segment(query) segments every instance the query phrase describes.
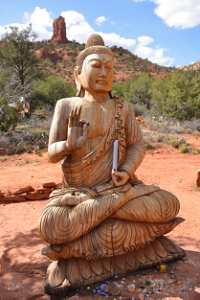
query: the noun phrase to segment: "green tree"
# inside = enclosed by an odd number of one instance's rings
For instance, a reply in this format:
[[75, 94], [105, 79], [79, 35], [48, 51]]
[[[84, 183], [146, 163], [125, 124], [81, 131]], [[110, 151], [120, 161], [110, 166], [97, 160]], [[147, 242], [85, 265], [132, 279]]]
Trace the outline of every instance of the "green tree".
[[199, 71], [195, 73], [195, 75], [191, 80], [192, 88], [192, 92], [191, 96], [189, 100], [190, 103], [194, 113], [194, 117], [196, 118], [200, 118], [200, 71]]
[[4, 97], [0, 99], [0, 130], [6, 132], [7, 132], [9, 129], [14, 130], [17, 124], [18, 120], [18, 115], [15, 109], [14, 108], [9, 106], [8, 104], [8, 100]]
[[152, 107], [151, 108], [151, 114], [157, 119], [164, 114], [164, 108], [166, 104], [166, 99], [168, 91], [167, 92], [167, 87], [165, 83], [165, 79], [159, 77], [154, 79], [149, 89], [149, 92], [151, 96]]
[[6, 85], [8, 76], [8, 70], [4, 68], [0, 68], [0, 91], [3, 91]]
[[112, 86], [112, 96], [119, 96], [123, 97], [123, 84], [116, 83], [114, 82]]
[[15, 71], [18, 76], [21, 86], [24, 86], [26, 79], [27, 75], [33, 74], [34, 69], [37, 67], [38, 59], [35, 54], [32, 50], [33, 42], [37, 36], [32, 30], [31, 23], [25, 28], [20, 30], [19, 28], [14, 26], [10, 26], [2, 37], [0, 41], [0, 62], [4, 68], [10, 68], [11, 72]]
[[34, 84], [33, 85], [33, 95], [32, 108], [41, 108], [45, 105], [49, 105], [53, 107], [55, 106], [56, 101], [62, 98], [65, 98], [75, 96], [76, 91], [75, 90], [75, 86], [70, 83], [67, 83], [63, 77], [56, 75], [51, 75], [42, 80], [35, 80]]
[[150, 74], [145, 74], [140, 76], [139, 76], [132, 86], [133, 96], [133, 103], [143, 105], [147, 108], [146, 109], [150, 110], [151, 106], [151, 96], [149, 92], [149, 89], [153, 80]]
[[127, 80], [123, 85], [124, 95], [127, 101], [128, 101], [134, 104], [138, 104], [146, 106], [147, 109], [150, 109], [151, 103], [151, 97], [149, 93], [149, 89], [153, 80], [150, 74], [145, 74], [138, 76], [134, 76]]
[[138, 76], [133, 76], [127, 80], [123, 83], [123, 92], [125, 100], [129, 102], [133, 103], [133, 90], [134, 82], [137, 80]]
[[194, 118], [198, 118], [200, 115], [200, 79], [199, 75], [194, 72], [187, 72], [179, 69], [173, 71], [170, 75], [165, 78], [158, 78], [154, 80], [149, 91], [151, 95], [151, 100], [153, 104], [151, 112], [153, 116], [158, 117], [163, 116], [167, 118], [172, 118], [176, 119], [180, 121], [186, 120], [190, 120]]

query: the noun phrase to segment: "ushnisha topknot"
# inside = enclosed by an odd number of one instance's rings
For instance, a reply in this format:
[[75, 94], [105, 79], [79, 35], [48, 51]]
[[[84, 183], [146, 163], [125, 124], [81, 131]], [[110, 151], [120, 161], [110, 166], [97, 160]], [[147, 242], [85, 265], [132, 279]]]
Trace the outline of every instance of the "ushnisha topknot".
[[105, 53], [109, 55], [114, 59], [114, 57], [113, 53], [109, 48], [105, 46], [103, 38], [98, 34], [94, 33], [95, 34], [90, 35], [86, 43], [85, 49], [82, 51], [80, 53], [77, 58], [77, 64], [79, 73], [81, 73], [83, 62], [85, 58], [89, 55], [99, 53]]

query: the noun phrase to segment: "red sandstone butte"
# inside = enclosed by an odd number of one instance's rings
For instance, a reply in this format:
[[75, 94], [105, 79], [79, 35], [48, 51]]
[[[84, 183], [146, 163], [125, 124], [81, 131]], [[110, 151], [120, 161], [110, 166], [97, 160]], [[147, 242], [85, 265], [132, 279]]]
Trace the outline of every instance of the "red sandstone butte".
[[53, 32], [52, 41], [53, 41], [60, 44], [64, 44], [68, 42], [68, 40], [66, 36], [66, 25], [65, 20], [62, 16], [58, 16], [60, 17], [56, 19], [53, 21]]

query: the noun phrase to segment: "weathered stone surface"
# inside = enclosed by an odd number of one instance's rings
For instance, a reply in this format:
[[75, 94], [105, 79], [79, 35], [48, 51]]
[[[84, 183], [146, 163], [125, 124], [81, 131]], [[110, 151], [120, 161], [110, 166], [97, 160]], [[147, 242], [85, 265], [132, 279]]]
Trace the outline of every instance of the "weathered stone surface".
[[198, 171], [196, 183], [199, 188], [200, 186], [200, 168]]
[[0, 191], [0, 197], [3, 197], [4, 195], [5, 194]]
[[6, 194], [5, 192], [5, 196], [12, 196], [12, 192], [10, 190], [7, 190]]
[[54, 52], [50, 52], [46, 50], [42, 50], [41, 54], [41, 58], [44, 59], [48, 58], [49, 59], [54, 62], [55, 62], [60, 59], [62, 58], [57, 54], [59, 53]]
[[62, 184], [60, 183], [56, 184], [55, 182], [47, 182], [47, 183], [42, 184], [43, 188], [35, 190], [33, 187], [29, 186], [28, 186], [21, 188], [13, 193], [9, 191], [5, 192], [7, 193], [2, 193], [0, 189], [0, 202], [22, 202], [32, 200], [39, 200], [48, 199], [50, 194], [56, 189], [60, 188]]
[[43, 193], [41, 193], [37, 191], [37, 192], [29, 194], [27, 194], [26, 198], [29, 200], [35, 200], [48, 199], [49, 195], [49, 192]]
[[43, 188], [50, 188], [51, 187], [56, 188], [56, 183], [54, 182], [47, 182], [49, 183], [44, 183], [43, 186]]
[[6, 197], [5, 195], [4, 197], [0, 197], [0, 201], [3, 202], [25, 202], [26, 200], [26, 198], [21, 196], [8, 196]]
[[16, 195], [27, 193], [32, 192], [34, 191], [33, 187], [29, 186], [22, 188], [18, 190], [13, 194]]
[[68, 42], [68, 40], [66, 36], [66, 27], [65, 20], [61, 15], [60, 17], [54, 20], [53, 25], [53, 32], [52, 41], [56, 42], [60, 44], [64, 44]]

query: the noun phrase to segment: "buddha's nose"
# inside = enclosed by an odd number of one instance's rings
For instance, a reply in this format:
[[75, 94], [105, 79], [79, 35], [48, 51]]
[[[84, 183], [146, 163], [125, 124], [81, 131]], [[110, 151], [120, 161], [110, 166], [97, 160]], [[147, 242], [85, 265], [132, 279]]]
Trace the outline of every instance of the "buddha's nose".
[[101, 76], [105, 76], [104, 77], [106, 76], [106, 70], [105, 66], [102, 66], [101, 69]]

